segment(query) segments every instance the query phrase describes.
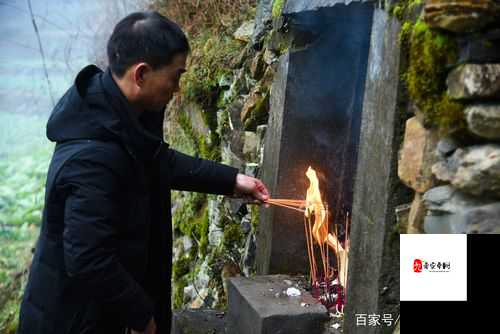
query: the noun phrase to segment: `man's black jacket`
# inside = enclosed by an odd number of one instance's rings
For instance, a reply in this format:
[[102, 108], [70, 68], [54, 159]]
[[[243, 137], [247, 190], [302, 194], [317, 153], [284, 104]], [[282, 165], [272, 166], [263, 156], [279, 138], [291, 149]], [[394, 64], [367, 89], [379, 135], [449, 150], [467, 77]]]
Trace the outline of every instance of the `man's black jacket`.
[[170, 327], [172, 240], [170, 190], [174, 189], [231, 195], [235, 184], [237, 169], [209, 161], [190, 157], [170, 149], [162, 140], [163, 112], [146, 112], [138, 118], [114, 81], [109, 70], [103, 72], [94, 66], [88, 66], [79, 73], [74, 84], [57, 104], [47, 124], [47, 137], [57, 143], [48, 173], [42, 226], [20, 312], [19, 334], [79, 333], [123, 333], [126, 327], [141, 331], [154, 314], [159, 333], [169, 333]]

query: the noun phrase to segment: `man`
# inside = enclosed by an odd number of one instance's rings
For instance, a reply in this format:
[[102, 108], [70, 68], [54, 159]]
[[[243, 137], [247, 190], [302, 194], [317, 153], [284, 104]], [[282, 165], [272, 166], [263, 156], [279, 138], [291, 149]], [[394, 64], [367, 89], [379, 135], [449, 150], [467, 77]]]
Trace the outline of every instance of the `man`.
[[185, 69], [189, 47], [186, 37], [176, 24], [155, 12], [131, 14], [117, 24], [107, 46], [109, 68], [104, 72], [94, 66], [88, 66], [79, 73], [74, 84], [59, 101], [47, 124], [47, 137], [57, 143], [47, 176], [45, 205], [40, 235], [20, 311], [19, 334], [60, 333], [123, 333], [128, 329], [141, 333], [170, 333], [170, 284], [172, 256], [170, 190], [174, 189], [230, 195], [246, 195], [263, 202], [269, 197], [266, 187], [257, 179], [240, 174], [234, 168], [205, 160], [193, 158], [170, 149], [162, 139], [163, 111], [165, 106], [179, 88], [179, 80]]

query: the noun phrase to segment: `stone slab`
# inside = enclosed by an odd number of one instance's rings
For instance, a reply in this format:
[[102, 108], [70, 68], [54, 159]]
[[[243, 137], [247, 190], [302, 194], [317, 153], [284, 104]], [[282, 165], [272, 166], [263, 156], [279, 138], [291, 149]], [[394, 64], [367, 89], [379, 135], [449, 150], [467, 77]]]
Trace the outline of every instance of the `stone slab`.
[[400, 80], [400, 46], [398, 42], [400, 23], [396, 18], [391, 18], [384, 10], [375, 9], [374, 15], [362, 120], [356, 179], [354, 191], [349, 266], [344, 324], [344, 334], [392, 333], [393, 328], [385, 326], [356, 326], [356, 314], [391, 314], [395, 320], [399, 313], [399, 238], [394, 211], [397, 205], [411, 201], [411, 193], [402, 185], [397, 176], [397, 152], [402, 139], [402, 131], [405, 119], [399, 109], [401, 97]]
[[224, 312], [215, 310], [201, 309], [195, 310], [184, 310], [174, 311], [172, 318], [172, 325], [171, 334], [226, 334], [226, 318]]
[[299, 286], [301, 296], [291, 297], [283, 292], [292, 287], [298, 288], [296, 281], [292, 276], [282, 275], [271, 275], [267, 276], [257, 276], [253, 278], [238, 277], [228, 278], [228, 311], [229, 333], [248, 334], [321, 334], [324, 330], [324, 324], [329, 318], [326, 308], [312, 297], [309, 293]]

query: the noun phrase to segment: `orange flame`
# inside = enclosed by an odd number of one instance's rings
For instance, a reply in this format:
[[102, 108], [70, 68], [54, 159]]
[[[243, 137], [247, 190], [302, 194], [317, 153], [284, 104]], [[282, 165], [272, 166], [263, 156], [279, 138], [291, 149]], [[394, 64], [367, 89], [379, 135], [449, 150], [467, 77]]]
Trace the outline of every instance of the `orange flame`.
[[310, 218], [313, 213], [314, 215], [314, 223], [312, 231], [313, 235], [315, 239], [318, 244], [323, 244], [327, 240], [328, 234], [328, 223], [326, 219], [326, 212], [325, 208], [321, 199], [321, 194], [319, 190], [319, 181], [316, 174], [315, 170], [309, 167], [306, 174], [310, 181], [310, 185], [307, 190], [306, 203], [306, 209], [305, 214], [306, 218]]
[[[314, 224], [312, 227], [312, 235], [319, 246], [322, 260], [324, 273], [325, 277], [329, 275], [328, 254], [326, 244], [333, 250], [337, 258], [338, 278], [341, 285], [345, 287], [347, 279], [348, 252], [341, 244], [338, 239], [336, 234], [329, 233], [328, 228], [328, 212], [325, 208], [321, 197], [321, 193], [319, 189], [319, 182], [315, 170], [309, 166], [306, 175], [311, 183], [307, 191], [305, 217], [309, 222], [314, 216]], [[311, 249], [309, 255], [314, 257], [313, 254], [312, 240], [307, 240]], [[311, 261], [312, 270], [315, 271], [316, 264], [313, 257]]]

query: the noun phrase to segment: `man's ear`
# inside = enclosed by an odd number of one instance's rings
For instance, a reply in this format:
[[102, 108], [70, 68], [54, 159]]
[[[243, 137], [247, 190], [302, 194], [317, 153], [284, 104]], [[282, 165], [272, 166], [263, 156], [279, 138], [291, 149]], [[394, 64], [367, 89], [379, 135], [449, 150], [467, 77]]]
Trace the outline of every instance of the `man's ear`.
[[133, 77], [134, 81], [137, 86], [142, 87], [144, 83], [145, 78], [150, 70], [151, 70], [151, 67], [146, 63], [142, 62], [142, 63], [135, 64], [133, 72]]

